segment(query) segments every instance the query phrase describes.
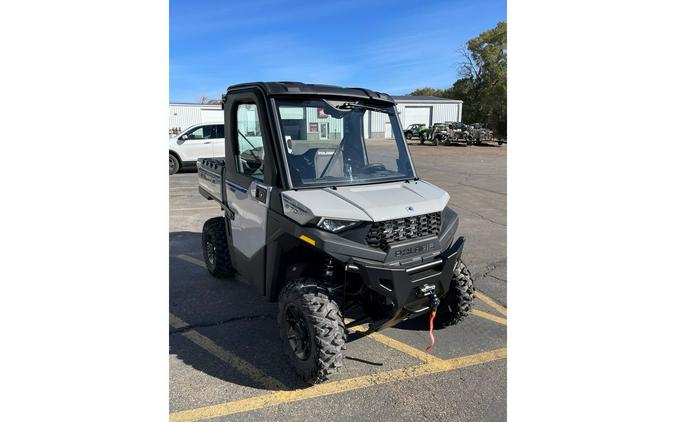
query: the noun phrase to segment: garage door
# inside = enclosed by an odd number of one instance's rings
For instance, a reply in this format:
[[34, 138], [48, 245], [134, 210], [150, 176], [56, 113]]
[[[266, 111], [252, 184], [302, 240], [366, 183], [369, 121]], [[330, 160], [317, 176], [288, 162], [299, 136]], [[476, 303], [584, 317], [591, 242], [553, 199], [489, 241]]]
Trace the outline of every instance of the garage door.
[[405, 121], [404, 124], [404, 128], [407, 128], [409, 125], [418, 123], [419, 124], [424, 124], [429, 127], [431, 123], [431, 107], [410, 107], [405, 107], [404, 116]]
[[224, 123], [224, 111], [220, 109], [212, 110], [214, 109], [201, 109], [201, 123]]

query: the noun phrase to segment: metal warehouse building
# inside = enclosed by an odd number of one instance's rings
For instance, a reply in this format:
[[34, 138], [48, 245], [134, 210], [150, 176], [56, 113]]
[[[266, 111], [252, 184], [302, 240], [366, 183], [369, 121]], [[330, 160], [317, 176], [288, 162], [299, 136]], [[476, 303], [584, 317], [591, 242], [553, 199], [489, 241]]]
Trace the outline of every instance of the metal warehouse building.
[[[435, 123], [452, 122], [461, 122], [462, 112], [462, 101], [429, 96], [393, 96], [403, 129], [414, 123], [422, 123], [430, 126]], [[169, 107], [169, 131], [175, 133], [197, 123], [214, 122], [223, 122], [223, 114], [219, 105], [201, 104], [171, 103]], [[391, 127], [386, 115], [369, 111], [366, 115], [364, 121], [364, 131], [369, 138], [391, 138]]]
[[223, 115], [220, 104], [211, 105], [207, 104], [172, 103], [169, 106], [169, 130], [180, 131], [198, 123], [215, 122], [223, 122], [224, 115]]
[[397, 108], [403, 128], [407, 128], [410, 125], [416, 123], [422, 123], [430, 126], [435, 123], [454, 122], [461, 122], [463, 101], [430, 96], [392, 96], [397, 104]]

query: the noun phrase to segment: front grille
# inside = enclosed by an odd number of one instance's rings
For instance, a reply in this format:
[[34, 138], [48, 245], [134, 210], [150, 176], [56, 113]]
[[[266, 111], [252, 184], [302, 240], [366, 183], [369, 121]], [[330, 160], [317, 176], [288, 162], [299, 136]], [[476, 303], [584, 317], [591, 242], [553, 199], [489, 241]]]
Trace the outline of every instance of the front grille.
[[386, 250], [391, 243], [420, 238], [427, 236], [438, 235], [441, 227], [441, 212], [427, 214], [373, 223], [366, 237], [366, 243], [371, 246]]

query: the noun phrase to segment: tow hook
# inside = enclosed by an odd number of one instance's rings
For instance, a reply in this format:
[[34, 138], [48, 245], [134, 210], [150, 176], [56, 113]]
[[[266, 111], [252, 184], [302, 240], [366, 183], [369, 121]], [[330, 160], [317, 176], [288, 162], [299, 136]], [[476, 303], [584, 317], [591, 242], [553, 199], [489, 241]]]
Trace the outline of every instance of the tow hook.
[[432, 309], [429, 319], [429, 335], [431, 340], [430, 344], [426, 346], [425, 350], [427, 351], [431, 349], [435, 343], [435, 339], [433, 333], [433, 323], [436, 313], [437, 309], [440, 304], [440, 300], [438, 298], [436, 294], [436, 287], [433, 285], [429, 285], [425, 284], [417, 289], [416, 295], [420, 298], [429, 297], [430, 305]]

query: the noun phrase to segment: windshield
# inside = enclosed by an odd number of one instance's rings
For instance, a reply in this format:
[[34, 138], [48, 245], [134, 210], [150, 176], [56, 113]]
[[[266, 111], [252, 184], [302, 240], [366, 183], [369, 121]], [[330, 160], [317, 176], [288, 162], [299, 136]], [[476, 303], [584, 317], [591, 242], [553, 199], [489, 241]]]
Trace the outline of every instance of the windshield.
[[394, 106], [382, 107], [356, 101], [300, 100], [277, 101], [278, 113], [291, 179], [294, 187], [336, 186], [412, 179], [414, 176], [411, 161], [401, 132]]

